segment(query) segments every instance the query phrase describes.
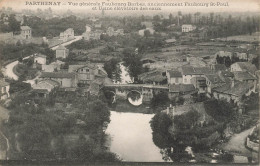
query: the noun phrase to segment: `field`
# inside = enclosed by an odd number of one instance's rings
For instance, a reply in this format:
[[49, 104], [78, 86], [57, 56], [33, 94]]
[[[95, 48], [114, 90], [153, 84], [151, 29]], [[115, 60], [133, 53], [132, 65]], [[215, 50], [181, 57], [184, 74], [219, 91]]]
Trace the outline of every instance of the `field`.
[[227, 39], [225, 38], [218, 38], [219, 40], [226, 41], [224, 40], [231, 41], [236, 41], [251, 42], [256, 42], [258, 41], [259, 43], [260, 39], [260, 32], [255, 32], [257, 33], [253, 33], [252, 35], [247, 34], [249, 35], [245, 35], [231, 36], [227, 37]]

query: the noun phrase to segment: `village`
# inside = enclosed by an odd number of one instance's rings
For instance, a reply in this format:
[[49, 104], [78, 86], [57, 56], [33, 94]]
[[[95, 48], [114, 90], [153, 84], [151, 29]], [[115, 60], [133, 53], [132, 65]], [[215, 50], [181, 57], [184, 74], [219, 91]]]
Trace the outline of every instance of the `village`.
[[[22, 134], [14, 126], [21, 121], [13, 110], [20, 108], [35, 110], [39, 115], [41, 111], [56, 115], [74, 118], [69, 125], [71, 129], [65, 132], [71, 137], [64, 136], [65, 144], [71, 144], [66, 138], [75, 144], [79, 135], [78, 131], [91, 130], [88, 134], [83, 134], [84, 139], [92, 138], [93, 129], [89, 129], [85, 116], [94, 116], [87, 113], [82, 119], [82, 110], [96, 100], [108, 104], [110, 110], [117, 109], [127, 112], [130, 103], [132, 108], [128, 111], [139, 109], [139, 113], [152, 113], [159, 118], [166, 118], [167, 120], [161, 120], [163, 125], [168, 120], [170, 125], [167, 129], [153, 130], [153, 134], [158, 134], [162, 131], [167, 130], [167, 137], [173, 137], [174, 146], [171, 142], [155, 143], [160, 149], [166, 149], [166, 154], [171, 158], [177, 158], [171, 150], [177, 144], [183, 143], [194, 147], [205, 145], [205, 149], [215, 146], [218, 141], [217, 149], [222, 149], [227, 153], [235, 154], [239, 152], [245, 162], [257, 163], [259, 148], [259, 79], [260, 75], [259, 64], [259, 21], [257, 16], [252, 17], [253, 23], [247, 28], [236, 34], [229, 29], [222, 33], [219, 29], [224, 23], [237, 22], [242, 19], [220, 16], [213, 13], [202, 15], [198, 13], [185, 15], [179, 12], [175, 15], [169, 15], [141, 16], [137, 18], [128, 17], [120, 18], [107, 16], [103, 9], [100, 16], [74, 16], [71, 11], [67, 11], [63, 16], [54, 14], [50, 8], [35, 14], [31, 11], [25, 11], [18, 13], [9, 8], [2, 8], [0, 12], [1, 70], [0, 76], [1, 96], [1, 108], [9, 110], [10, 118], [3, 119], [0, 130], [6, 131], [12, 144], [23, 144], [17, 137]], [[18, 154], [29, 149], [17, 146], [1, 151], [1, 159], [6, 159], [9, 150], [14, 152], [8, 156], [20, 159]], [[240, 142], [236, 142], [240, 147], [229, 147], [234, 135], [247, 131]], [[194, 160], [204, 162], [216, 161], [216, 157], [210, 158], [203, 156], [201, 160], [193, 156], [189, 161]], [[101, 134], [110, 120], [105, 120], [97, 127]], [[67, 22], [65, 27], [55, 29], [53, 25], [60, 21]], [[193, 136], [192, 139], [184, 139], [181, 130], [185, 131]], [[49, 31], [41, 32], [44, 22], [50, 26]], [[29, 152], [40, 151], [42, 146], [36, 145]], [[117, 106], [124, 102], [129, 104], [125, 107]], [[202, 129], [209, 132], [198, 136]], [[7, 131], [10, 126], [16, 134]], [[192, 129], [198, 133], [190, 133]], [[186, 152], [184, 147], [180, 152]], [[1, 145], [5, 139], [1, 138]], [[180, 162], [187, 161], [182, 158]], [[72, 132], [75, 139], [71, 138]], [[61, 137], [57, 136], [53, 141]], [[59, 153], [59, 159], [63, 155]], [[192, 140], [196, 136], [196, 141]]]

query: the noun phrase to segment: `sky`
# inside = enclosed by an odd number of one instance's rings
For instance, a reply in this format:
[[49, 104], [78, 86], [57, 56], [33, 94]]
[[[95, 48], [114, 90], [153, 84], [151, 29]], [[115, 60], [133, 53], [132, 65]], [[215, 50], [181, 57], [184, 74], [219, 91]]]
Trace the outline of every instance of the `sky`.
[[[0, 8], [5, 7], [10, 7], [14, 10], [18, 10], [27, 9], [35, 10], [39, 8], [43, 9], [51, 7], [53, 11], [60, 10], [65, 10], [65, 11], [69, 9], [74, 12], [100, 13], [101, 13], [102, 8], [108, 9], [110, 10], [105, 10], [105, 14], [135, 14], [140, 13], [144, 14], [159, 13], [173, 13], [178, 11], [187, 12], [199, 12], [203, 13], [214, 12], [260, 12], [260, 0], [161, 0], [163, 1], [155, 0], [144, 0], [140, 1], [136, 0], [0, 0]], [[159, 10], [151, 10], [151, 5], [148, 7], [148, 3], [159, 3], [170, 3], [174, 6], [161, 6], [159, 7], [153, 6], [153, 8], [161, 9]], [[119, 3], [118, 7], [123, 7], [122, 4], [126, 4], [126, 7], [138, 8], [138, 10], [114, 10], [114, 7]], [[150, 10], [140, 10], [140, 6], [133, 6], [137, 2], [141, 2], [146, 4], [146, 6]], [[37, 2], [51, 2], [54, 4], [41, 5], [37, 5]], [[60, 5], [55, 5], [54, 2], [58, 4]], [[217, 5], [221, 3], [223, 5]], [[131, 6], [128, 5], [131, 3]], [[93, 9], [96, 7], [96, 10]], [[228, 6], [224, 5], [228, 4]]]

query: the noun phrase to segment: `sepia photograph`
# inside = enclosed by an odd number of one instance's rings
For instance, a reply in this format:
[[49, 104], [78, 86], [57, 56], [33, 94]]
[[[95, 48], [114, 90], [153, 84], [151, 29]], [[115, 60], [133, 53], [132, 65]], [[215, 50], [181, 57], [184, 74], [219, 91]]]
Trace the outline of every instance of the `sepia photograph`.
[[259, 122], [260, 34], [260, 2], [256, 0], [151, 0], [21, 0], [0, 0], [0, 165], [106, 165], [195, 165], [199, 164], [212, 165], [259, 165]]

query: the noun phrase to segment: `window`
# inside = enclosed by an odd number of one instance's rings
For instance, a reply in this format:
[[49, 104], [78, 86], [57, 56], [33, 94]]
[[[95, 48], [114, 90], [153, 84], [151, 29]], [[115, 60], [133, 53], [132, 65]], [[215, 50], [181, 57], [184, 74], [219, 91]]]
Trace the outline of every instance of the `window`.
[[89, 72], [89, 69], [86, 69], [86, 72]]

